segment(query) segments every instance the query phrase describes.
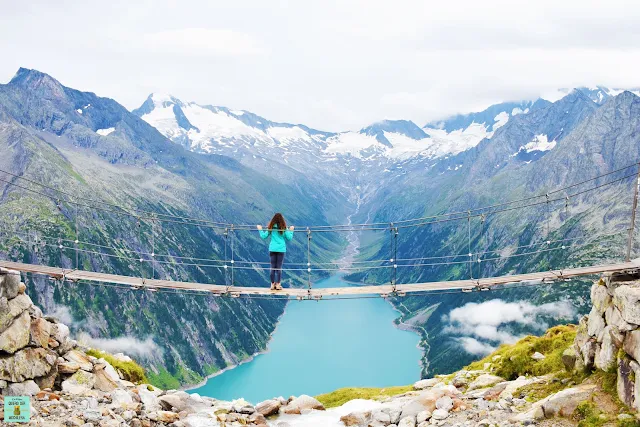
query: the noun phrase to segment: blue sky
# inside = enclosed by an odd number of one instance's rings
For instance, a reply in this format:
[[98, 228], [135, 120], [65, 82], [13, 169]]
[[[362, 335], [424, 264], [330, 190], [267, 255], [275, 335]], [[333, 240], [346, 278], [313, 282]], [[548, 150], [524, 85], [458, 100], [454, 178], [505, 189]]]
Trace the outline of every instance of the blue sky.
[[640, 87], [640, 4], [632, 1], [544, 1], [528, 2], [498, 1], [315, 1], [266, 1], [155, 0], [151, 1], [33, 0], [26, 2], [0, 0], [0, 47], [4, 57], [0, 64], [0, 81], [7, 82], [21, 65], [47, 72], [69, 86], [111, 97], [131, 109], [139, 106], [150, 92], [170, 93], [183, 100], [249, 110], [273, 120], [300, 123], [330, 131], [357, 129], [383, 118], [406, 118], [421, 124], [453, 113], [478, 110], [498, 101], [533, 98], [559, 87], [602, 84], [612, 87]]

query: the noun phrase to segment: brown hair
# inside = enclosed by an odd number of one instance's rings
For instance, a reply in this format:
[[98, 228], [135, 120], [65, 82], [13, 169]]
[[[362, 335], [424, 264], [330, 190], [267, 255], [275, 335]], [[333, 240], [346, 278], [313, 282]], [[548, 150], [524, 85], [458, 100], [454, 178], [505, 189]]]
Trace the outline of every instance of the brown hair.
[[277, 226], [278, 231], [282, 234], [283, 234], [287, 227], [286, 222], [282, 214], [280, 213], [276, 213], [271, 220], [268, 225], [269, 232], [273, 230], [274, 226]]

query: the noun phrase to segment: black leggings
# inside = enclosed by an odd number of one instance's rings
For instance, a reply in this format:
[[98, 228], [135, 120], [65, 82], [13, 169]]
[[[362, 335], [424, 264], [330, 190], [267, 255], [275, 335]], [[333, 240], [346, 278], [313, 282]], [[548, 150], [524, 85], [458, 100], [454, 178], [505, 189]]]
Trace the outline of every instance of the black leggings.
[[270, 258], [271, 268], [270, 275], [271, 283], [280, 283], [282, 274], [282, 268], [285, 252], [270, 252]]

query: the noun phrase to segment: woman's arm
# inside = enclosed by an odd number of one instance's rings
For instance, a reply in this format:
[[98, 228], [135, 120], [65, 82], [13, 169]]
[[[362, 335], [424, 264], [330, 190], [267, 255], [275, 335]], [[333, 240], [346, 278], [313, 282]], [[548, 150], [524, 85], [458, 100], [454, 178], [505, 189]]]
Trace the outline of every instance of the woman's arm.
[[267, 230], [263, 230], [262, 226], [260, 225], [258, 225], [257, 228], [259, 231], [260, 237], [264, 240], [266, 240], [269, 235], [269, 233]]
[[294, 231], [294, 226], [290, 226], [288, 230], [285, 231], [284, 235], [287, 240], [290, 241], [292, 240]]

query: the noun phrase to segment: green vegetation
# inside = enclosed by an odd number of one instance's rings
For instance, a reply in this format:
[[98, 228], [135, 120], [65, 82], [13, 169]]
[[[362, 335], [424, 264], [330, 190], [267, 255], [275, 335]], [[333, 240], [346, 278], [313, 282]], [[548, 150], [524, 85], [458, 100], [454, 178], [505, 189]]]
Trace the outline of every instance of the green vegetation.
[[87, 351], [87, 355], [89, 355], [98, 358], [103, 358], [114, 367], [114, 369], [120, 373], [124, 379], [133, 383], [138, 384], [147, 383], [148, 381], [144, 369], [134, 361], [129, 361], [125, 362], [117, 359], [112, 355], [95, 349], [91, 349]]
[[[542, 337], [528, 336], [512, 345], [503, 345], [495, 352], [483, 359], [470, 364], [466, 369], [471, 370], [477, 370], [482, 369], [485, 363], [493, 363], [493, 373], [511, 381], [522, 375], [533, 375], [538, 376], [563, 371], [562, 354], [572, 343], [576, 334], [576, 329], [574, 325], [563, 325], [551, 328]], [[531, 357], [536, 351], [545, 355], [544, 360], [536, 361]], [[493, 361], [494, 356], [500, 356], [499, 360]]]
[[345, 388], [339, 389], [330, 393], [320, 395], [315, 397], [327, 408], [331, 408], [340, 406], [349, 401], [356, 399], [363, 399], [378, 400], [406, 393], [413, 390], [413, 386], [394, 386], [396, 387], [376, 388]]
[[608, 421], [608, 417], [601, 412], [596, 406], [593, 402], [588, 401], [584, 401], [579, 404], [576, 409], [574, 416], [578, 422], [578, 427], [596, 427], [604, 425]]

